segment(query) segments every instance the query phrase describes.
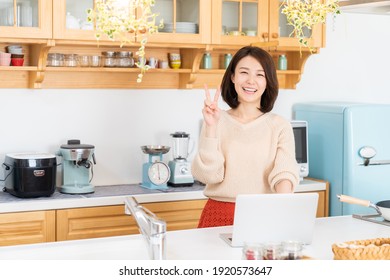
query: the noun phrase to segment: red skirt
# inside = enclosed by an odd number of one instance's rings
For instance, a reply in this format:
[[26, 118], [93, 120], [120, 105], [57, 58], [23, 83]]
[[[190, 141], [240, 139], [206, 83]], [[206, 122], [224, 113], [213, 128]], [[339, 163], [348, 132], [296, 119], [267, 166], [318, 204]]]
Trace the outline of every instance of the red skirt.
[[234, 217], [235, 203], [229, 202], [222, 202], [210, 199], [209, 199], [206, 204], [201, 215], [199, 223], [197, 228], [213, 227], [233, 225]]

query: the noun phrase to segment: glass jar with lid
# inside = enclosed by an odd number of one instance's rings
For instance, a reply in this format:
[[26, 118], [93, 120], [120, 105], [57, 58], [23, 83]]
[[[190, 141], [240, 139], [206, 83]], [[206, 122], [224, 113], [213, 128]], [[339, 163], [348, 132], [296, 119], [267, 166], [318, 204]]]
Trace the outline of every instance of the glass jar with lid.
[[65, 54], [64, 57], [64, 66], [69, 67], [74, 67], [78, 66], [78, 55], [76, 54]]
[[107, 52], [102, 52], [103, 59], [103, 63], [102, 63], [104, 67], [115, 67], [116, 65], [115, 52], [111, 51], [105, 51]]
[[132, 52], [128, 51], [118, 51], [120, 52], [115, 52], [116, 64], [117, 67], [133, 67], [134, 65], [134, 60], [132, 54]]
[[64, 66], [64, 55], [59, 53], [49, 53], [47, 57], [47, 66], [51, 66], [56, 67]]

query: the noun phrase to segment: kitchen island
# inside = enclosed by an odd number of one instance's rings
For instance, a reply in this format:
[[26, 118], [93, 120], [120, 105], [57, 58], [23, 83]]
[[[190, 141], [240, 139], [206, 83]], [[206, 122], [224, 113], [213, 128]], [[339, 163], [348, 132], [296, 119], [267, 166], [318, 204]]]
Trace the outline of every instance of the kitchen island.
[[[10, 260], [14, 259], [67, 260], [139, 260], [148, 259], [147, 246], [141, 234], [80, 240], [37, 244], [0, 247], [0, 259]], [[242, 255], [241, 248], [232, 248], [218, 236], [222, 233], [232, 232], [232, 226], [174, 231], [167, 232], [167, 259], [174, 260], [240, 260]], [[357, 219], [350, 216], [335, 216], [337, 217], [317, 218], [315, 226], [313, 242], [304, 249], [304, 255], [319, 260], [333, 260], [333, 254], [331, 248], [332, 244], [342, 242], [383, 237], [390, 238], [390, 226], [383, 225]]]

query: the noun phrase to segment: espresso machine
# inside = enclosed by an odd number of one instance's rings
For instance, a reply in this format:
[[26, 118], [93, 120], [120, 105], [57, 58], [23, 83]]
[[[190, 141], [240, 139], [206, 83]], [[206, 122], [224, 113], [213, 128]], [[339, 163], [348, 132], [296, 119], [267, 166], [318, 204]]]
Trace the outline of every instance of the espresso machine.
[[190, 138], [188, 133], [182, 132], [176, 132], [171, 134], [173, 141], [172, 149], [173, 155], [173, 160], [169, 161], [168, 165], [170, 169], [171, 173], [170, 178], [167, 185], [175, 187], [184, 186], [192, 186], [194, 183], [194, 179], [191, 172], [191, 167], [190, 163], [187, 159], [189, 155], [189, 142]]
[[94, 192], [94, 186], [90, 184], [92, 178], [90, 175], [91, 173], [93, 177], [93, 166], [96, 162], [94, 152], [94, 146], [87, 144], [81, 144], [79, 140], [68, 140], [67, 144], [61, 145], [58, 155], [63, 157], [62, 165], [63, 185], [59, 189], [61, 193], [72, 194], [86, 194]]

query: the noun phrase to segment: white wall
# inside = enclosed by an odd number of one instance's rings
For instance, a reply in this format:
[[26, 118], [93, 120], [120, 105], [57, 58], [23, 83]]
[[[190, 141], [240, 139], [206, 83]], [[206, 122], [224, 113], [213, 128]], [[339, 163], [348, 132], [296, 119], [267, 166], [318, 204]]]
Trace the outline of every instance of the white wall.
[[[152, 144], [171, 145], [169, 134], [175, 131], [186, 131], [196, 140], [199, 131], [204, 94], [202, 90], [58, 90], [0, 89], [1, 122], [0, 153], [0, 163], [6, 153], [31, 151], [55, 153], [67, 139], [80, 139], [83, 143], [95, 145], [97, 164], [94, 168], [95, 177], [93, 181], [95, 185], [137, 183], [141, 181], [141, 166], [146, 157], [141, 151], [140, 146]], [[329, 100], [352, 101], [379, 103], [390, 103], [390, 27], [390, 16], [343, 14], [337, 18], [334, 27], [331, 19], [328, 25], [327, 38], [327, 46], [317, 55], [311, 56], [306, 64], [302, 78], [296, 90], [281, 90], [274, 111], [290, 119], [292, 115], [292, 105], [297, 102]], [[170, 160], [170, 154], [167, 154], [166, 160]]]

